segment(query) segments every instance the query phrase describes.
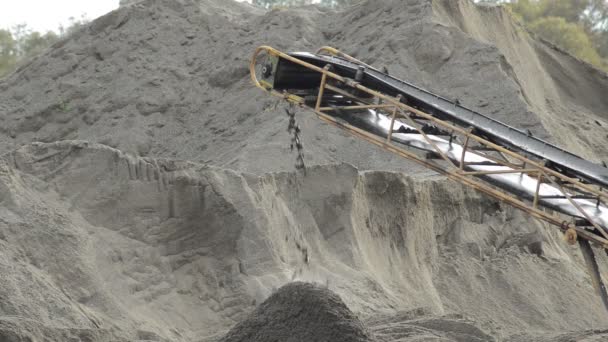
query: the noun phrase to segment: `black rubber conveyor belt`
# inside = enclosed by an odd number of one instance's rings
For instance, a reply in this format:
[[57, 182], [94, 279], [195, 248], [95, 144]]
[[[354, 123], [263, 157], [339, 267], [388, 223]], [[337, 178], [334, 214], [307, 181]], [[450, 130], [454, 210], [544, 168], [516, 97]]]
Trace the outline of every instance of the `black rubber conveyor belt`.
[[[462, 127], [473, 127], [478, 135], [504, 147], [528, 154], [547, 161], [547, 166], [568, 176], [579, 178], [593, 184], [603, 187], [608, 187], [608, 168], [588, 161], [560, 148], [503, 123], [476, 112], [411, 84], [383, 73], [373, 68], [365, 68], [360, 83], [364, 86], [386, 94], [392, 96], [402, 95], [402, 101], [413, 107], [446, 121], [452, 122]], [[281, 58], [274, 76], [274, 89], [314, 89], [319, 87], [321, 74]], [[297, 52], [289, 55], [322, 68], [330, 63], [333, 72], [348, 78], [354, 78], [357, 72], [362, 66], [352, 62], [338, 57]]]

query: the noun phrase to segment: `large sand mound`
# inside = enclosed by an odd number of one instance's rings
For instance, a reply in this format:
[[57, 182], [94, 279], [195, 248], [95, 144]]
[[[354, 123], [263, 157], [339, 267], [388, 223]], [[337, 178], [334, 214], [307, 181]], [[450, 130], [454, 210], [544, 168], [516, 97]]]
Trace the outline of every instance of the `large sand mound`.
[[256, 310], [242, 322], [236, 325], [221, 341], [226, 342], [252, 342], [285, 341], [354, 342], [366, 342], [371, 341], [370, 335], [359, 320], [346, 306], [338, 296], [326, 289], [311, 284], [295, 282], [284, 286], [272, 295]]
[[[80, 139], [100, 142], [140, 156], [173, 157], [258, 173], [292, 169], [293, 160], [283, 156], [288, 149], [283, 133], [288, 124], [284, 113], [274, 108], [276, 102], [251, 86], [247, 73], [248, 59], [257, 45], [270, 44], [284, 50], [313, 50], [322, 45], [333, 45], [377, 66], [386, 65], [391, 73], [450, 98], [457, 98], [465, 105], [541, 136], [594, 160], [608, 159], [606, 128], [608, 124], [607, 79], [605, 75], [536, 40], [515, 24], [503, 10], [495, 8], [479, 8], [466, 0], [392, 0], [366, 1], [338, 13], [315, 7], [264, 12], [243, 3], [219, 0], [150, 0], [109, 13], [54, 47], [0, 83], [0, 151], [8, 151], [29, 142]], [[404, 163], [387, 154], [325, 126], [308, 114], [300, 117], [309, 165], [345, 161], [363, 169], [404, 169]], [[410, 172], [420, 171], [406, 166]]]
[[576, 249], [567, 246], [554, 231], [507, 206], [429, 173], [325, 125], [308, 113], [298, 114], [309, 168], [306, 177], [293, 171], [286, 117], [275, 101], [251, 86], [247, 73], [247, 60], [256, 45], [271, 44], [286, 50], [312, 50], [321, 45], [334, 45], [377, 66], [387, 65], [391, 73], [557, 143], [594, 160], [607, 159], [607, 76], [530, 36], [498, 8], [479, 8], [464, 0], [368, 0], [340, 12], [314, 7], [265, 12], [242, 3], [219, 0], [150, 0], [111, 12], [60, 43], [0, 82], [0, 154], [0, 216], [0, 334], [4, 339], [119, 341], [216, 341], [283, 285], [295, 280], [320, 283], [338, 295], [380, 341], [395, 341], [434, 334], [445, 339], [514, 339], [602, 338], [606, 315], [593, 291]]
[[[364, 319], [386, 316], [369, 324], [382, 334], [391, 326], [403, 326], [404, 332], [418, 321], [453, 313], [465, 314], [477, 327], [500, 338], [522, 331], [548, 331], [579, 330], [603, 326], [603, 310], [592, 289], [576, 250], [566, 246], [558, 235], [514, 210], [444, 179], [415, 180], [398, 173], [377, 171], [360, 173], [348, 165], [310, 167], [306, 177], [293, 173], [270, 173], [260, 177], [188, 162], [134, 157], [105, 146], [75, 141], [27, 145], [0, 159], [0, 246], [0, 265], [3, 276], [0, 291], [1, 322], [24, 336], [61, 336], [67, 331], [81, 331], [108, 339], [132, 339], [155, 336], [173, 341], [211, 340], [242, 319], [277, 288], [294, 280], [317, 282], [340, 295], [351, 310]], [[406, 320], [392, 316], [403, 311], [419, 312]]]

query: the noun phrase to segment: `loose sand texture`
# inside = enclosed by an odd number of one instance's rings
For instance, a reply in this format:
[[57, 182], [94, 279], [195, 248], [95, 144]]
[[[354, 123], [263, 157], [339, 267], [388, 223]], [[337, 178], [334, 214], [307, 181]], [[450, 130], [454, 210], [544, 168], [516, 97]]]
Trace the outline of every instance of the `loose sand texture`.
[[[263, 332], [283, 333], [292, 326], [311, 338], [280, 341], [309, 341], [345, 330], [368, 341], [608, 341], [607, 317], [592, 287], [578, 250], [565, 244], [558, 232], [514, 209], [425, 170], [326, 125], [307, 112], [298, 112], [307, 166], [306, 175], [293, 169], [295, 156], [289, 149], [288, 119], [279, 103], [251, 85], [247, 71], [249, 57], [257, 45], [268, 44], [284, 50], [311, 50], [330, 44], [378, 67], [387, 66], [390, 73], [546, 139], [594, 161], [608, 160], [608, 76], [530, 35], [498, 7], [478, 7], [468, 0], [368, 0], [338, 11], [312, 6], [266, 12], [246, 4], [222, 0], [149, 0], [122, 7], [69, 36], [0, 81], [0, 341], [157, 341], [178, 342], [239, 341]], [[279, 311], [294, 312], [294, 320], [283, 323], [274, 318]], [[606, 275], [608, 257], [598, 256]], [[297, 317], [309, 317], [299, 326]]]
[[370, 335], [359, 320], [336, 294], [325, 288], [307, 283], [294, 282], [283, 287], [273, 294], [265, 301], [248, 317], [242, 322], [236, 325], [221, 341], [226, 342], [252, 342], [285, 341], [353, 342], [366, 342], [371, 341]]
[[[103, 143], [137, 155], [185, 159], [254, 173], [293, 170], [293, 158], [285, 158], [288, 147], [283, 136], [288, 120], [275, 100], [252, 86], [248, 76], [248, 61], [255, 47], [266, 43], [284, 50], [313, 50], [322, 45], [336, 46], [378, 67], [387, 66], [392, 75], [403, 78], [487, 114], [552, 141], [595, 161], [607, 159], [608, 100], [603, 96], [608, 88], [606, 75], [537, 40], [513, 22], [505, 11], [497, 8], [478, 7], [466, 0], [384, 0], [366, 1], [339, 12], [313, 7], [265, 12], [243, 3], [221, 0], [151, 0], [122, 8], [99, 19], [24, 66], [0, 83], [0, 151], [9, 151], [29, 142], [79, 139]], [[299, 116], [308, 164], [347, 162], [361, 169], [388, 169], [417, 173], [421, 170], [323, 124], [309, 114]]]
[[[122, 340], [215, 341], [283, 285], [295, 280], [318, 283], [336, 293], [370, 330], [384, 338], [429, 325], [447, 334], [460, 326], [473, 337], [486, 334], [500, 340], [523, 331], [539, 334], [605, 328], [603, 309], [593, 291], [577, 250], [566, 245], [560, 236], [520, 212], [442, 178], [416, 180], [402, 173], [379, 171], [360, 172], [346, 164], [309, 167], [306, 177], [294, 172], [269, 173], [259, 176], [193, 163], [165, 159], [136, 157], [106, 146], [79, 141], [27, 144], [0, 159], [0, 270], [3, 276], [0, 280], [0, 320], [10, 333], [34, 339], [77, 332], [94, 336], [93, 341]], [[448, 316], [463, 315], [463, 320]]]

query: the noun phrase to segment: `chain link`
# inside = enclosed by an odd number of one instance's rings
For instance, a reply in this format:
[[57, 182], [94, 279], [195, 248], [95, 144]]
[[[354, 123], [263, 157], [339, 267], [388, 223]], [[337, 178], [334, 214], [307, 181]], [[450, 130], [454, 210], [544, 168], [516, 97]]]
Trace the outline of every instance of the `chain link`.
[[285, 111], [289, 118], [288, 129], [287, 129], [290, 134], [292, 134], [290, 148], [293, 152], [294, 146], [297, 151], [297, 155], [295, 167], [299, 170], [303, 170], [306, 175], [306, 169], [304, 161], [303, 146], [301, 142], [300, 135], [301, 131], [295, 117], [296, 111], [295, 105], [291, 104], [285, 109]]

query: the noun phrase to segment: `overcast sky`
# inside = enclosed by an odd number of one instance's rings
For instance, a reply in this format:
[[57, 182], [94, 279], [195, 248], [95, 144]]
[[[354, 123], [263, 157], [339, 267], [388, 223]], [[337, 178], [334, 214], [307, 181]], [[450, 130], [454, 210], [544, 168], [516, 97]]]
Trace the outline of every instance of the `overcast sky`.
[[[119, 7], [119, 0], [0, 0], [0, 29], [10, 29], [19, 24], [25, 23], [30, 29], [41, 32], [52, 30], [57, 32], [60, 25], [68, 26], [70, 16], [79, 19], [85, 14], [90, 21]], [[250, 2], [252, 0], [236, 0]]]
[[25, 23], [30, 28], [36, 31], [44, 32], [50, 30], [57, 31], [60, 25], [67, 26], [69, 23], [68, 17], [80, 18], [84, 13], [90, 21], [117, 8], [120, 0], [0, 0], [0, 28], [11, 28], [18, 24]]

